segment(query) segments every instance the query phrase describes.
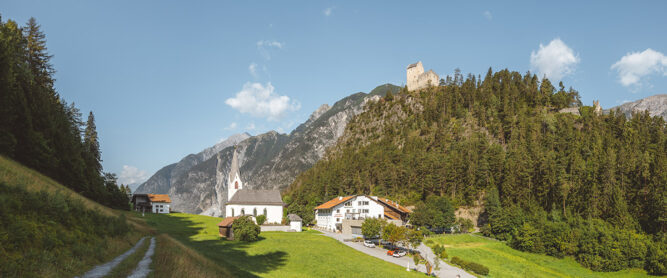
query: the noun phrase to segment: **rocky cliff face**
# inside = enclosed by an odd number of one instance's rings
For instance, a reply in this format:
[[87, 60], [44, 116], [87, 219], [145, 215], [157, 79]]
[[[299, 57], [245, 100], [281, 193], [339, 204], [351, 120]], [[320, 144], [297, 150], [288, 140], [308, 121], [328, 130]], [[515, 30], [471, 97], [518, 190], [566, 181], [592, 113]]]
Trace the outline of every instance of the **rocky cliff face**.
[[185, 157], [178, 162], [166, 166], [159, 170], [145, 182], [138, 187], [135, 191], [135, 193], [144, 193], [167, 194], [171, 188], [172, 182], [176, 180], [193, 167], [200, 163], [209, 159], [223, 149], [234, 145], [250, 137], [249, 133], [242, 133], [233, 135], [226, 139], [196, 154], [191, 154]]
[[632, 112], [639, 112], [648, 110], [651, 116], [660, 116], [667, 121], [667, 94], [659, 94], [642, 99], [632, 102], [625, 103], [619, 106], [611, 108], [610, 110], [617, 109], [621, 112], [625, 114], [628, 118], [632, 116]]
[[[337, 102], [332, 106], [325, 104], [312, 113], [308, 120], [289, 134], [281, 134], [274, 131], [246, 138], [226, 147], [210, 148], [196, 155], [189, 155], [176, 164], [168, 165], [159, 171], [139, 188], [136, 192], [152, 192], [169, 194], [172, 200], [172, 209], [183, 212], [219, 216], [223, 215], [223, 207], [227, 199], [226, 193], [227, 187], [226, 181], [235, 144], [240, 166], [241, 177], [247, 189], [283, 189], [293, 182], [297, 175], [308, 169], [323, 157], [327, 148], [333, 146], [344, 131], [347, 124], [351, 118], [363, 112], [366, 102], [376, 100], [388, 91], [395, 93], [401, 88], [390, 84], [385, 84], [376, 88], [368, 94], [362, 93], [353, 94]], [[202, 153], [209, 157], [204, 160]]]

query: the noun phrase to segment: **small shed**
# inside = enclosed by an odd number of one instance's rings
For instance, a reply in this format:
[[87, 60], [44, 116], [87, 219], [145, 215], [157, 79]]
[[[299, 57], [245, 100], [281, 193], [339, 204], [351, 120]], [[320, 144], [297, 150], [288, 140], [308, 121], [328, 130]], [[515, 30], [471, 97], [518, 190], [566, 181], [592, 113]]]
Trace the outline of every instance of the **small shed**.
[[228, 240], [233, 240], [234, 238], [233, 232], [232, 225], [234, 221], [235, 220], [239, 218], [239, 216], [235, 216], [237, 217], [227, 217], [223, 219], [219, 224], [218, 222], [219, 231], [219, 235], [223, 238], [230, 239]]
[[297, 232], [301, 232], [302, 230], [302, 220], [298, 215], [294, 214], [288, 214], [288, 218], [290, 222], [290, 230], [293, 230]]

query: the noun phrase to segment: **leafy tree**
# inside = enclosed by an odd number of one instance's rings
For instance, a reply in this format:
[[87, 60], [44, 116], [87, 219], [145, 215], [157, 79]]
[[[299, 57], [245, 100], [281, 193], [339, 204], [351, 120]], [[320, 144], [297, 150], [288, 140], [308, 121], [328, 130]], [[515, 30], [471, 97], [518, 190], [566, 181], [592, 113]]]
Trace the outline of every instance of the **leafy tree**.
[[361, 229], [363, 237], [366, 238], [373, 238], [379, 235], [383, 228], [386, 224], [386, 222], [384, 219], [376, 218], [366, 218], [362, 223]]
[[249, 215], [245, 215], [247, 216], [242, 216], [237, 219], [236, 218], [232, 224], [232, 227], [235, 239], [248, 242], [254, 241], [258, 240], [261, 229], [257, 224], [255, 224]]
[[416, 249], [421, 243], [423, 241], [424, 237], [421, 231], [413, 229], [409, 229], [406, 236], [407, 240], [410, 245], [412, 249]]

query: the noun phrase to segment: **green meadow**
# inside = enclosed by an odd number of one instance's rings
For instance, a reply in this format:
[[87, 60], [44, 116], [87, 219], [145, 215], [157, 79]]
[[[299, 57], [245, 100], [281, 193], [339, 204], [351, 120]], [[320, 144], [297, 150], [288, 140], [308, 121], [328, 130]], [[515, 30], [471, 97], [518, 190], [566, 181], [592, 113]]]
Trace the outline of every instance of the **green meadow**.
[[[261, 239], [251, 243], [224, 240], [219, 237], [217, 224], [222, 218], [179, 213], [173, 213], [168, 215], [145, 214], [146, 223], [152, 226], [160, 233], [165, 233], [179, 242], [238, 277], [421, 277], [425, 275], [415, 272], [407, 272], [405, 268], [364, 254], [318, 232], [310, 230], [299, 233], [273, 232], [264, 232], [260, 234]], [[155, 252], [159, 252], [160, 246], [159, 241]]]
[[490, 271], [488, 277], [611, 277], [655, 277], [647, 275], [645, 271], [639, 269], [625, 270], [617, 272], [594, 272], [580, 265], [571, 256], [561, 259], [549, 256], [524, 252], [513, 249], [502, 242], [470, 234], [460, 234], [458, 235], [445, 235], [428, 238], [434, 243], [427, 245], [443, 244], [450, 259], [455, 256], [465, 260], [479, 263], [488, 267]]

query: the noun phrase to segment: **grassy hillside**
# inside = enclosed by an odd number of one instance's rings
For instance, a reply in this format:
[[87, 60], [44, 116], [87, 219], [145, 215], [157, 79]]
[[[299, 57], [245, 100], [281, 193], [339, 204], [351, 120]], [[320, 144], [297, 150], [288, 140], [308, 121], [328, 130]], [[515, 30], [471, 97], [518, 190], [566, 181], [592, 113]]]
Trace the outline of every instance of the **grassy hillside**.
[[0, 156], [0, 267], [0, 277], [70, 277], [83, 273], [96, 265], [109, 260], [131, 247], [147, 229], [128, 224], [123, 213], [110, 209], [83, 197], [50, 179], [7, 158]]
[[456, 256], [465, 260], [479, 263], [488, 267], [490, 271], [488, 277], [612, 277], [650, 277], [644, 270], [634, 269], [615, 272], [595, 272], [583, 267], [571, 257], [560, 259], [554, 257], [519, 251], [511, 248], [502, 242], [468, 234], [431, 237], [430, 239], [435, 244], [441, 244], [445, 246], [449, 258]]
[[[214, 217], [178, 213], [167, 215], [146, 215], [147, 223], [153, 226], [160, 232], [164, 232], [174, 239], [163, 238], [162, 242], [168, 242], [172, 245], [182, 245], [197, 252], [192, 255], [192, 259], [215, 263], [207, 269], [214, 271], [223, 272], [228, 269], [232, 276], [245, 277], [345, 277], [351, 276], [362, 277], [419, 277], [424, 276], [414, 272], [406, 272], [404, 268], [361, 253], [315, 231], [308, 231], [300, 233], [266, 232], [260, 234], [261, 240], [249, 243], [219, 239], [217, 223], [222, 219]], [[179, 255], [168, 251], [170, 247], [159, 242], [156, 251], [170, 254], [157, 259], [157, 263], [162, 260], [176, 261], [168, 256]], [[182, 271], [183, 277], [193, 277], [194, 273]], [[171, 267], [175, 272], [180, 270], [175, 267]], [[162, 267], [156, 267], [160, 272]], [[161, 276], [159, 272], [156, 277]]]

